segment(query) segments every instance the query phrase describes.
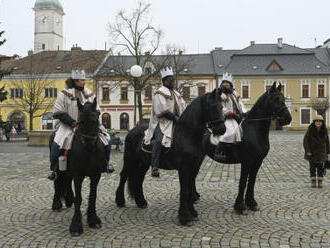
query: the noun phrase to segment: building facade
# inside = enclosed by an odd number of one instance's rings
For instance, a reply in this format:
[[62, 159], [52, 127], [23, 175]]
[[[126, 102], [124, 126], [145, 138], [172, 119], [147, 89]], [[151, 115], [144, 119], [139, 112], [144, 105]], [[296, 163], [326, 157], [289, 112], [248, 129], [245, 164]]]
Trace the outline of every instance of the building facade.
[[55, 128], [55, 121], [52, 117], [53, 105], [58, 95], [65, 86], [65, 80], [71, 76], [71, 71], [76, 69], [85, 70], [87, 79], [86, 82], [86, 87], [95, 92], [95, 85], [93, 75], [96, 69], [106, 56], [106, 51], [85, 50], [80, 50], [75, 47], [70, 51], [46, 51], [30, 55], [25, 58], [8, 60], [2, 63], [0, 67], [12, 70], [12, 74], [3, 78], [0, 82], [0, 88], [5, 86], [5, 90], [9, 93], [6, 100], [0, 103], [0, 114], [2, 121], [10, 121], [15, 127], [20, 126], [20, 129], [30, 131], [30, 115], [23, 106], [27, 106], [27, 101], [31, 101], [28, 91], [32, 90], [38, 93], [38, 100], [34, 100], [34, 104], [38, 105], [38, 109], [35, 113], [32, 122], [33, 130], [47, 130]]
[[[287, 106], [292, 115], [292, 122], [284, 129], [304, 129], [309, 125], [316, 114], [322, 114], [326, 120], [326, 124], [330, 127], [330, 112], [328, 107], [330, 95], [330, 48], [323, 47], [304, 49], [284, 43], [280, 37], [275, 44], [258, 44], [251, 42], [250, 46], [240, 50], [224, 50], [218, 47], [209, 54], [185, 54], [177, 56], [190, 57], [192, 62], [177, 74], [179, 89], [188, 103], [199, 95], [214, 90], [221, 82], [221, 77], [224, 72], [232, 73], [234, 77], [234, 87], [241, 96], [247, 108], [251, 109], [253, 105], [262, 94], [269, 89], [273, 82], [281, 83]], [[102, 116], [102, 122], [119, 131], [125, 131], [134, 126], [134, 89], [131, 82], [123, 80], [116, 75], [116, 67], [117, 61], [125, 61], [120, 65], [128, 71], [134, 64], [134, 59], [129, 56], [121, 56], [120, 60], [117, 56], [109, 56], [95, 73], [97, 96], [101, 104]], [[143, 107], [143, 119], [149, 119], [153, 92], [160, 86], [160, 78], [155, 78], [152, 87], [147, 87], [142, 91]], [[144, 66], [144, 76], [149, 70]], [[159, 59], [163, 56], [155, 56]], [[276, 123], [272, 124], [276, 129]]]

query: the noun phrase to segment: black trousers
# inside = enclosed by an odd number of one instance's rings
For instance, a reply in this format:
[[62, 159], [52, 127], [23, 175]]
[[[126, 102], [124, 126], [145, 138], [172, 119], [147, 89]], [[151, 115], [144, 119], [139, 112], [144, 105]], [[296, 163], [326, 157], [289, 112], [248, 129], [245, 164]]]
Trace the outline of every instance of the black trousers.
[[316, 177], [316, 173], [319, 178], [323, 178], [324, 174], [324, 163], [314, 163], [310, 162], [310, 176], [311, 178], [315, 178]]
[[162, 145], [163, 133], [162, 133], [160, 128], [158, 124], [157, 127], [155, 129], [153, 136], [153, 141], [152, 155], [151, 164], [152, 168], [159, 168], [159, 164]]

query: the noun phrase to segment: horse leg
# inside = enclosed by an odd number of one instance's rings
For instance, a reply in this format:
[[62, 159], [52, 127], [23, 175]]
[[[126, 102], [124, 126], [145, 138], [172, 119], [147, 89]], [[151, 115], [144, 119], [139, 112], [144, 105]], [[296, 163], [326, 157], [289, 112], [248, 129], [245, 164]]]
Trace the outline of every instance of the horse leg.
[[72, 183], [73, 177], [67, 173], [66, 172], [64, 176], [65, 184], [65, 197], [64, 195], [65, 203], [66, 207], [69, 208], [71, 207], [74, 201], [74, 194], [72, 188]]
[[124, 165], [122, 170], [120, 174], [120, 182], [118, 187], [116, 191], [116, 198], [115, 200], [118, 207], [125, 207], [125, 198], [124, 194], [125, 184], [127, 180], [128, 176], [128, 173], [125, 165]]
[[54, 195], [52, 205], [52, 210], [55, 211], [60, 211], [62, 208], [61, 196], [62, 196], [64, 185], [64, 177], [61, 172], [60, 174], [59, 172], [58, 177], [54, 182]]
[[96, 211], [96, 207], [97, 187], [100, 180], [101, 174], [98, 174], [98, 175], [90, 177], [90, 187], [89, 202], [87, 212], [87, 221], [90, 228], [97, 228], [97, 229], [101, 228], [101, 219], [97, 216]]
[[197, 203], [200, 199], [200, 195], [197, 191], [196, 186], [196, 178], [194, 178], [193, 184], [193, 188], [192, 197], [193, 203]]
[[70, 232], [72, 236], [80, 236], [83, 232], [83, 228], [81, 218], [82, 218], [80, 208], [82, 200], [81, 191], [82, 183], [84, 179], [84, 176], [74, 176], [75, 197], [74, 202], [75, 210], [74, 215], [71, 222], [70, 228]]
[[262, 161], [256, 163], [255, 166], [250, 169], [249, 176], [248, 184], [246, 193], [245, 202], [248, 208], [253, 211], [258, 211], [261, 209], [258, 207], [258, 203], [255, 201], [254, 196], [254, 190], [256, 178], [256, 176], [260, 167], [262, 163]]
[[244, 191], [245, 191], [248, 174], [248, 164], [242, 163], [241, 166], [241, 171], [239, 185], [239, 190], [238, 195], [235, 202], [234, 208], [235, 210], [238, 214], [247, 215], [247, 210], [246, 206], [244, 202]]
[[146, 171], [147, 173], [148, 168], [143, 168], [143, 165], [142, 165], [138, 167], [141, 168], [141, 169], [137, 175], [136, 176], [136, 188], [137, 186], [135, 193], [135, 201], [138, 207], [143, 209], [146, 208], [147, 208], [148, 204], [144, 196], [143, 189], [143, 184], [145, 177]]
[[189, 202], [190, 200], [192, 204], [191, 194], [192, 192], [192, 179], [191, 172], [187, 169], [179, 169], [180, 192], [180, 199], [179, 216], [179, 220], [182, 225], [186, 225], [193, 220], [193, 217], [189, 207]]

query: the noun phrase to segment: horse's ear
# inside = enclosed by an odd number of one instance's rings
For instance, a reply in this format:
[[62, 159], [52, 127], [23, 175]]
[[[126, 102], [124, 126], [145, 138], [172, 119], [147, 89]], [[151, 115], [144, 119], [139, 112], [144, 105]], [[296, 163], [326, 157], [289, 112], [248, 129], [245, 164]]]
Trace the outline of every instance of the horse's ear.
[[96, 111], [97, 103], [96, 97], [95, 96], [92, 106], [93, 111]]
[[219, 100], [220, 100], [220, 95], [217, 89], [214, 89], [212, 93], [212, 96]]
[[282, 87], [282, 86], [280, 82], [277, 88], [280, 92]]
[[272, 86], [270, 90], [273, 91], [276, 89], [276, 81], [275, 81]]
[[83, 106], [78, 98], [77, 101], [78, 109], [81, 113], [83, 110]]

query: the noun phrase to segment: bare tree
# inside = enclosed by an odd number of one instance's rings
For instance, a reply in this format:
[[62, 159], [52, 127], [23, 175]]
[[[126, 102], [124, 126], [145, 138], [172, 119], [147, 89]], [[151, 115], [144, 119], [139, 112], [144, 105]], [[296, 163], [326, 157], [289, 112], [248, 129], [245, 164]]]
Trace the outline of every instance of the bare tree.
[[170, 44], [166, 45], [166, 54], [167, 58], [166, 60], [169, 65], [170, 66], [174, 69], [175, 83], [175, 89], [181, 93], [182, 93], [183, 85], [188, 85], [192, 87], [193, 86], [192, 81], [191, 79], [185, 79], [183, 83], [179, 84], [178, 80], [180, 76], [185, 74], [189, 72], [194, 64], [194, 60], [192, 56], [183, 54], [185, 53], [185, 49], [182, 47], [178, 45], [173, 44]]
[[35, 72], [36, 66], [37, 65], [33, 65], [33, 59], [31, 55], [30, 60], [30, 67], [28, 73], [24, 77], [13, 74], [10, 77], [11, 83], [11, 87], [13, 91], [11, 94], [14, 94], [13, 99], [14, 103], [18, 104], [20, 109], [24, 112], [29, 116], [29, 128], [32, 132], [33, 128], [33, 119], [40, 117], [53, 105], [53, 101], [46, 94], [46, 90], [50, 88], [54, 88], [54, 80], [50, 79], [48, 74], [40, 72], [40, 67], [38, 73]]
[[318, 97], [311, 99], [310, 106], [311, 107], [319, 114], [323, 116], [324, 116], [326, 112], [329, 108], [330, 104], [329, 103], [329, 99], [328, 97], [324, 98], [316, 98]]
[[[153, 56], [158, 49], [162, 35], [162, 31], [151, 24], [151, 20], [149, 14], [151, 4], [139, 2], [137, 8], [130, 13], [123, 10], [119, 11], [113, 24], [109, 24], [109, 33], [112, 40], [112, 49], [115, 53], [132, 56], [134, 60], [130, 61], [126, 56], [114, 56], [112, 59], [112, 65], [108, 66], [107, 70], [112, 72], [112, 75], [120, 79], [119, 82], [123, 80], [128, 82], [134, 88], [134, 94], [137, 98], [139, 121], [142, 117], [142, 99], [141, 94], [144, 89], [151, 84], [151, 81], [158, 77], [160, 68], [166, 63], [163, 57], [158, 56]], [[145, 73], [139, 78], [134, 78], [130, 75], [129, 70], [132, 65], [139, 65], [144, 69]], [[146, 71], [145, 68], [149, 68], [148, 65], [152, 65], [150, 70]]]
[[[7, 99], [7, 94], [9, 93], [5, 90], [5, 86], [4, 86], [0, 88], [0, 102], [1, 102]], [[4, 76], [9, 75], [11, 71], [10, 70], [6, 70], [2, 68], [1, 67], [1, 60], [0, 63], [0, 82], [1, 80]], [[6, 39], [1, 40], [0, 38], [0, 46], [2, 46], [6, 41]], [[0, 31], [0, 37], [6, 32], [4, 31]]]

